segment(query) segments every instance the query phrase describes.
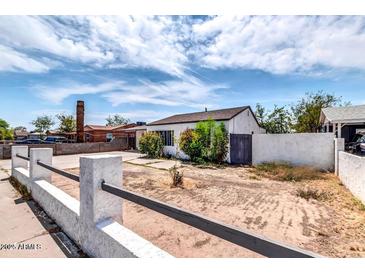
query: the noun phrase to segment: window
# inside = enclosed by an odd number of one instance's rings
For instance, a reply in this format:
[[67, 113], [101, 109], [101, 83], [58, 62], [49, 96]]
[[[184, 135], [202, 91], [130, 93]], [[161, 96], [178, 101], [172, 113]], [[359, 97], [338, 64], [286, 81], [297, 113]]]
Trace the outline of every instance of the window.
[[111, 133], [107, 133], [106, 136], [106, 142], [110, 142], [113, 138], [113, 134]]
[[166, 131], [157, 131], [155, 132], [159, 133], [163, 141], [165, 147], [166, 146], [174, 146], [174, 131], [170, 130]]
[[87, 133], [85, 133], [85, 136], [86, 142], [91, 142], [92, 137], [91, 134]]

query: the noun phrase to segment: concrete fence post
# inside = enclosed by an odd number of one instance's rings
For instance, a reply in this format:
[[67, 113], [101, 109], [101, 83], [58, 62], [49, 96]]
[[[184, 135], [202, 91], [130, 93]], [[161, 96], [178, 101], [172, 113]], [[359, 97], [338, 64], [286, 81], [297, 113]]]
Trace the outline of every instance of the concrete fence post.
[[16, 154], [18, 154], [25, 157], [28, 157], [28, 146], [12, 146], [11, 151], [11, 158], [12, 170], [12, 174], [14, 174], [13, 170], [16, 168], [22, 168], [27, 169], [28, 167], [28, 161], [25, 160], [20, 158], [16, 157]]
[[339, 152], [345, 150], [345, 142], [344, 138], [335, 138], [335, 169], [335, 173], [338, 177], [339, 173]]
[[90, 227], [95, 227], [96, 224], [103, 220], [110, 218], [117, 220], [122, 221], [122, 199], [106, 192], [101, 189], [101, 182], [104, 181], [109, 184], [118, 187], [122, 187], [122, 157], [113, 155], [95, 155], [80, 157], [80, 217], [84, 226]]
[[51, 178], [52, 172], [49, 170], [37, 164], [38, 160], [46, 164], [51, 165], [52, 165], [53, 148], [31, 148], [30, 151], [30, 167], [29, 174], [31, 182], [33, 182], [37, 180], [44, 180], [50, 182], [51, 182]]

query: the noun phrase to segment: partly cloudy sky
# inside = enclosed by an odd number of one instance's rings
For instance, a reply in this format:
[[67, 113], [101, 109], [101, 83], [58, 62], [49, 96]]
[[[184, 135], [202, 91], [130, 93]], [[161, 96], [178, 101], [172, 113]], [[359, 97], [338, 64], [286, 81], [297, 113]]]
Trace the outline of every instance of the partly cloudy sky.
[[269, 108], [275, 105], [292, 104], [307, 92], [321, 90], [332, 93], [356, 104], [365, 104], [365, 16], [311, 16], [305, 17], [295, 16], [118, 16], [0, 16], [0, 117], [9, 121], [12, 126], [23, 125], [31, 129], [30, 121], [40, 114], [73, 113], [77, 99], [86, 100], [87, 123], [103, 124], [108, 114], [120, 113], [134, 121], [152, 121], [172, 114], [220, 108], [248, 105], [253, 106], [258, 102]]

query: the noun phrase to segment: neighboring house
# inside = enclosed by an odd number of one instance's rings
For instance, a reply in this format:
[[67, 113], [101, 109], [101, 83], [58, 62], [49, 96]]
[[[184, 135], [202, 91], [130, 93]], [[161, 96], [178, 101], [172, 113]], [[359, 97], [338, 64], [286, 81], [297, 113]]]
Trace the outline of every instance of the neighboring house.
[[14, 130], [14, 140], [18, 141], [20, 140], [24, 140], [28, 138], [29, 133], [25, 130]]
[[85, 125], [84, 130], [85, 142], [109, 142], [115, 138], [127, 138], [130, 148], [134, 148], [135, 146], [135, 136], [134, 132], [129, 132], [125, 131], [126, 129], [137, 126], [135, 125], [137, 124], [130, 124], [126, 125], [113, 126], [91, 125]]
[[[188, 128], [195, 128], [197, 123], [198, 122], [212, 119], [218, 122], [223, 122], [229, 134], [252, 134], [265, 133], [265, 130], [259, 126], [258, 122], [252, 110], [249, 106], [242, 106], [244, 107], [239, 107], [209, 111], [181, 114], [175, 115], [147, 124], [147, 131], [153, 131], [158, 132], [162, 135], [165, 147], [164, 148], [164, 153], [183, 158], [188, 157], [182, 152], [178, 150], [178, 141], [182, 132]], [[233, 150], [238, 150], [238, 148], [230, 146], [230, 147], [227, 159], [230, 163], [230, 155]]]
[[357, 132], [361, 131], [365, 131], [365, 105], [358, 105], [356, 106], [335, 107], [323, 108], [320, 115], [321, 131], [324, 132], [334, 132], [338, 138], [344, 138], [346, 142], [351, 142]]
[[142, 135], [147, 131], [147, 126], [145, 125], [139, 125], [141, 126], [132, 127], [124, 130], [124, 131], [129, 133], [133, 133], [135, 137], [135, 148], [139, 149], [139, 140]]

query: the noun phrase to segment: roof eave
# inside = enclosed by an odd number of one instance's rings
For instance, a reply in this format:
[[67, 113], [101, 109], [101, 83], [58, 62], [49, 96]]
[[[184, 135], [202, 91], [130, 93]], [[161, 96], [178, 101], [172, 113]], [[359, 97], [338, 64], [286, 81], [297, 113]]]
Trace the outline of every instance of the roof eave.
[[337, 120], [327, 120], [331, 123], [365, 123], [365, 119], [339, 119]]
[[[207, 121], [205, 120], [196, 120], [192, 121], [177, 122], [171, 123], [158, 123], [154, 124], [154, 122], [146, 125], [146, 126], [150, 126], [165, 125], [183, 124], [196, 123], [204, 121]], [[227, 121], [231, 120], [233, 118], [226, 118], [228, 119], [223, 119], [215, 120], [216, 122]]]

